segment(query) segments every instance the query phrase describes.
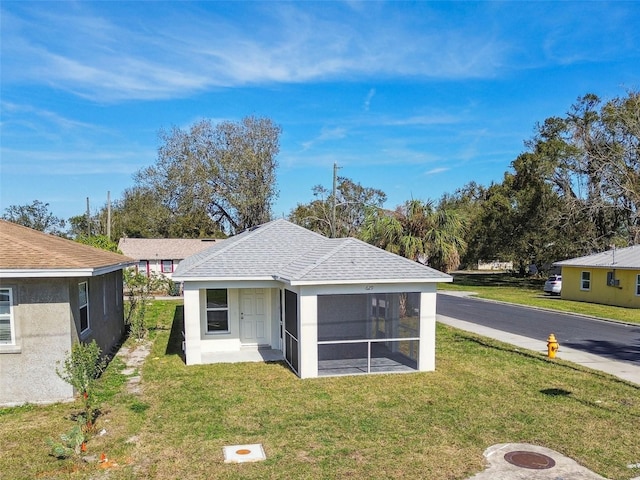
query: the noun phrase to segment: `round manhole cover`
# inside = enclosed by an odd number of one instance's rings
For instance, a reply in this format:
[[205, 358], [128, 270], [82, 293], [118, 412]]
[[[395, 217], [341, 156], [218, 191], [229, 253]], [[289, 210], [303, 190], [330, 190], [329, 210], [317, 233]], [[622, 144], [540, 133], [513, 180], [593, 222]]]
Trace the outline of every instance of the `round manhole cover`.
[[551, 457], [539, 453], [526, 451], [512, 451], [504, 455], [504, 459], [511, 464], [520, 467], [532, 469], [548, 469], [554, 467], [556, 463]]

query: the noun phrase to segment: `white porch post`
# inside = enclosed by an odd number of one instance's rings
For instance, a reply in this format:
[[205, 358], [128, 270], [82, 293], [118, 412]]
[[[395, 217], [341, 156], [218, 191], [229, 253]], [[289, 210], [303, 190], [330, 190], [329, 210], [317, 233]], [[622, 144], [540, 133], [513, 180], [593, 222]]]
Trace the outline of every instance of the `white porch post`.
[[418, 371], [435, 371], [435, 365], [436, 329], [436, 290], [434, 285], [433, 291], [421, 292], [420, 303], [420, 339], [419, 346]]
[[185, 354], [187, 365], [198, 364], [202, 364], [201, 349], [201, 319], [200, 290], [189, 288], [188, 283], [185, 283], [184, 290], [184, 323], [185, 343], [186, 347]]
[[301, 293], [299, 296], [300, 312], [300, 320], [299, 343], [300, 348], [299, 369], [299, 374], [301, 378], [314, 378], [318, 376], [317, 315], [317, 297], [315, 294], [311, 295], [305, 295]]

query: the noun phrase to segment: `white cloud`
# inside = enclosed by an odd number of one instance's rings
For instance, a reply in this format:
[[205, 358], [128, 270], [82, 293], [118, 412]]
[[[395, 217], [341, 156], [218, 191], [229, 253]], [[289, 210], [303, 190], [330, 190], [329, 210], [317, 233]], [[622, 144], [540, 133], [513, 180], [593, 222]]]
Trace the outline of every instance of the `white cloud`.
[[94, 146], [94, 148], [87, 150], [20, 150], [1, 147], [0, 154], [3, 159], [2, 168], [3, 174], [22, 175], [41, 175], [64, 176], [75, 175], [132, 174], [144, 166], [144, 159], [155, 159], [156, 151], [146, 149], [122, 151], [112, 150], [107, 147]]
[[454, 124], [460, 122], [460, 117], [452, 114], [442, 113], [427, 115], [419, 115], [396, 119], [388, 119], [381, 122], [385, 125], [390, 126], [418, 126], [422, 125], [426, 126], [431, 125]]
[[432, 176], [438, 174], [443, 173], [450, 170], [450, 168], [442, 167], [437, 167], [439, 168], [434, 168], [425, 172], [424, 175], [428, 176]]
[[[479, 27], [463, 34], [461, 29], [437, 29], [395, 9], [372, 15], [371, 8], [349, 9], [347, 15], [340, 4], [318, 7], [311, 4], [241, 4], [244, 15], [230, 18], [222, 16], [216, 3], [207, 4], [207, 9], [186, 3], [166, 3], [154, 13], [156, 4], [111, 4], [107, 9], [101, 4], [42, 3], [35, 7], [14, 8], [11, 12], [2, 11], [4, 78], [10, 82], [44, 83], [103, 103], [127, 99], [175, 98], [214, 88], [280, 82], [301, 82], [372, 76], [416, 76], [428, 78], [479, 78], [493, 75], [504, 62], [506, 46]], [[127, 8], [141, 10], [138, 16], [127, 17]], [[367, 105], [375, 91], [371, 90]]]
[[103, 131], [104, 128], [91, 123], [84, 122], [68, 118], [51, 111], [26, 104], [19, 104], [11, 102], [1, 101], [0, 106], [4, 114], [3, 126], [9, 125], [14, 121], [21, 122], [23, 117], [37, 117], [58, 128], [65, 131], [77, 129], [98, 131]]
[[320, 134], [311, 140], [302, 143], [303, 149], [307, 150], [316, 145], [320, 143], [328, 142], [329, 141], [342, 139], [347, 136], [347, 129], [341, 127], [327, 128], [325, 127], [321, 129]]
[[371, 101], [375, 95], [376, 91], [374, 88], [371, 88], [368, 93], [365, 99], [364, 104], [364, 110], [369, 112]]

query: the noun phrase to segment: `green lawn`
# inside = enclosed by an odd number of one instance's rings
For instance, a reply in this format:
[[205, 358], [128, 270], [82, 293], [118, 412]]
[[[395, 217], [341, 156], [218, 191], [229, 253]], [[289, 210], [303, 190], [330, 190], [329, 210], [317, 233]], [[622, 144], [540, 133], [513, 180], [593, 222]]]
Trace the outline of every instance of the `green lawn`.
[[451, 290], [476, 292], [478, 298], [482, 298], [530, 306], [580, 314], [633, 323], [640, 323], [640, 310], [635, 309], [580, 302], [561, 299], [557, 296], [547, 296], [543, 292], [544, 279], [528, 278], [517, 277], [501, 273], [488, 274], [474, 273], [469, 274], [463, 273], [454, 273], [454, 283], [443, 283], [438, 285], [438, 290]]
[[[120, 362], [112, 363], [100, 382], [101, 413], [97, 428], [106, 428], [106, 435], [89, 440], [88, 455], [104, 454], [118, 465], [105, 472], [95, 464], [49, 457], [46, 439], [66, 430], [72, 424], [68, 417], [80, 409], [80, 404], [62, 404], [43, 407], [30, 406], [0, 410], [0, 478], [15, 479], [326, 479], [343, 478], [384, 479], [390, 478], [465, 479], [484, 468], [482, 452], [495, 443], [524, 442], [551, 447], [610, 479], [627, 479], [640, 474], [626, 466], [640, 461], [640, 388], [616, 378], [440, 325], [437, 331], [437, 371], [425, 373], [326, 378], [301, 380], [281, 363], [258, 363], [185, 366], [179, 353], [180, 329], [171, 324], [181, 320], [182, 309], [176, 301], [157, 301], [150, 307], [153, 348], [142, 369], [144, 392], [138, 397], [125, 393]], [[263, 443], [268, 458], [264, 462], [237, 465], [223, 463], [222, 446], [245, 443]]]

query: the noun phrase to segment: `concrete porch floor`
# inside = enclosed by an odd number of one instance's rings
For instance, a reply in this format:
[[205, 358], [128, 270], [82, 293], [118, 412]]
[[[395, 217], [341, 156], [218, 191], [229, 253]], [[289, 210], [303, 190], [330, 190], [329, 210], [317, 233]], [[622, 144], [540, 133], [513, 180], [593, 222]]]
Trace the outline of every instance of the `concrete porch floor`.
[[282, 351], [268, 348], [245, 348], [239, 351], [228, 351], [204, 353], [202, 355], [202, 364], [219, 363], [230, 363], [253, 362], [260, 362], [283, 361], [284, 357]]
[[[367, 358], [361, 358], [359, 359], [323, 360], [318, 361], [318, 377], [331, 376], [354, 375], [367, 374]], [[370, 373], [388, 373], [411, 372], [417, 372], [416, 368], [389, 358], [380, 357], [371, 359], [370, 369]]]

